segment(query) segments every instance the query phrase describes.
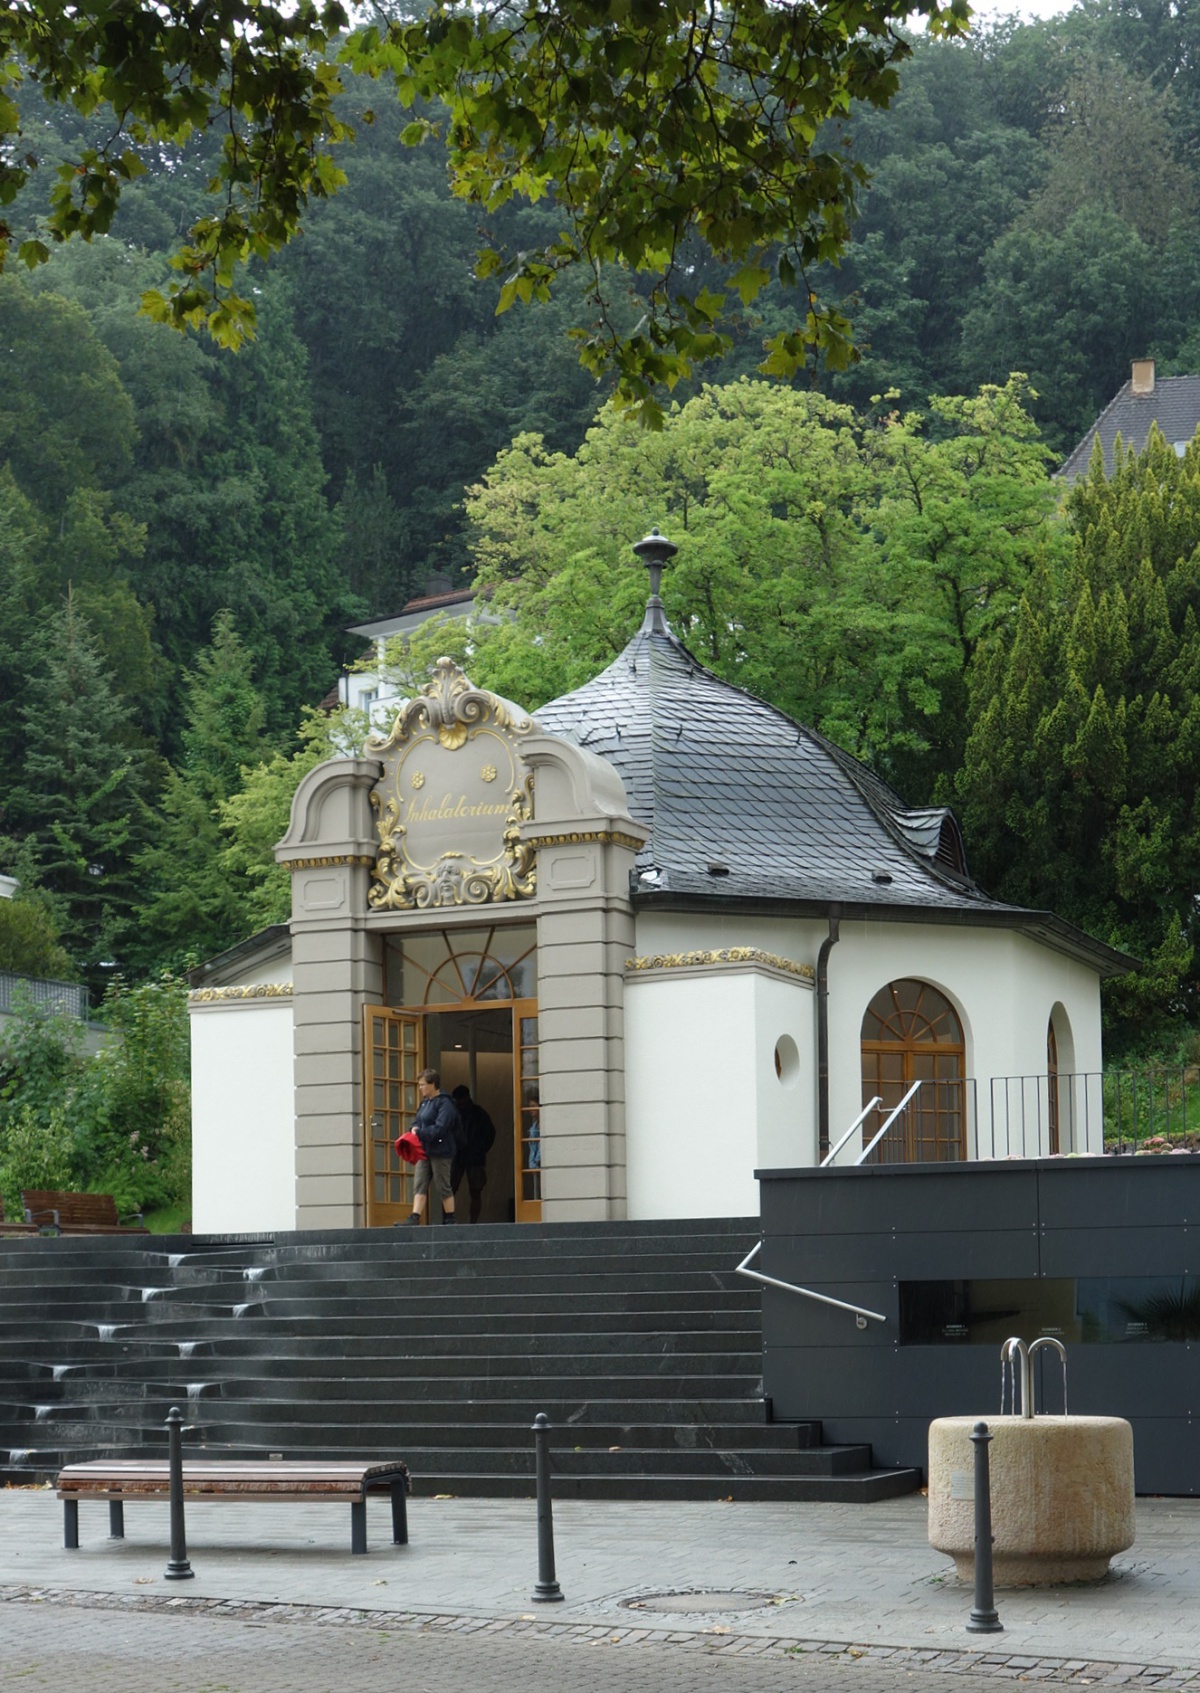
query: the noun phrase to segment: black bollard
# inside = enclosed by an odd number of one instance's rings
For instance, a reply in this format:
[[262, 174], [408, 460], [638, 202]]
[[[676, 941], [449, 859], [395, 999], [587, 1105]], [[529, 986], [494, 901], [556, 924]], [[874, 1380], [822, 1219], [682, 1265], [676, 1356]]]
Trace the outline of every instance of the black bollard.
[[531, 1597], [535, 1601], [544, 1602], [563, 1601], [564, 1596], [555, 1577], [552, 1507], [550, 1485], [548, 1440], [550, 1425], [546, 1414], [539, 1411], [532, 1426], [535, 1439], [535, 1457], [538, 1547], [538, 1580]]
[[192, 1578], [194, 1574], [187, 1557], [185, 1536], [182, 1443], [183, 1415], [178, 1407], [171, 1407], [166, 1419], [169, 1447], [170, 1556], [164, 1574], [165, 1580], [180, 1580]]
[[990, 1475], [988, 1446], [993, 1438], [985, 1422], [977, 1422], [970, 1437], [974, 1448], [974, 1507], [975, 1527], [974, 1550], [974, 1604], [966, 1628], [968, 1632], [991, 1633], [1004, 1631], [994, 1604], [993, 1575], [993, 1540], [991, 1516]]

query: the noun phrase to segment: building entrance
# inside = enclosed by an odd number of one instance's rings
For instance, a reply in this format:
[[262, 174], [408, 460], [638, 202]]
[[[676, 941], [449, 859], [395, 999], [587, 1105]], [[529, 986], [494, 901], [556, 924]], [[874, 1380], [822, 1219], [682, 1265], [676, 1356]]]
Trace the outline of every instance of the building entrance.
[[[437, 933], [389, 939], [385, 981], [393, 1006], [367, 1006], [364, 1015], [364, 1165], [367, 1175], [366, 1220], [369, 1227], [404, 1222], [412, 1209], [413, 1169], [395, 1153], [395, 1139], [412, 1125], [419, 1102], [416, 1080], [422, 1068], [438, 1070], [446, 1093], [464, 1085], [495, 1123], [496, 1139], [488, 1156], [480, 1222], [538, 1221], [541, 1214], [541, 1164], [537, 1002], [529, 991], [536, 985], [534, 932], [530, 927]], [[465, 1177], [456, 1196], [456, 1214], [467, 1217], [470, 1193]]]

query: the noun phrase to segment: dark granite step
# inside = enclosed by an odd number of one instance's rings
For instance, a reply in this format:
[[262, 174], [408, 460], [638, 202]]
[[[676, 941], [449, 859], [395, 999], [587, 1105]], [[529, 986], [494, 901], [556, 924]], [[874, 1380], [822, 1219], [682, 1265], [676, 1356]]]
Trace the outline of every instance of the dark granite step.
[[913, 1472], [874, 1471], [865, 1446], [822, 1446], [818, 1424], [772, 1426], [763, 1415], [759, 1291], [733, 1273], [758, 1236], [754, 1221], [710, 1223], [493, 1226], [213, 1239], [0, 1241], [0, 1293], [8, 1320], [0, 1336], [0, 1470], [21, 1478], [50, 1474], [67, 1459], [164, 1450], [163, 1418], [170, 1403], [185, 1407], [189, 1448], [200, 1455], [405, 1456], [422, 1492], [526, 1495], [531, 1491], [532, 1415], [546, 1409], [554, 1429], [555, 1491], [564, 1498], [881, 1497], [913, 1486]]

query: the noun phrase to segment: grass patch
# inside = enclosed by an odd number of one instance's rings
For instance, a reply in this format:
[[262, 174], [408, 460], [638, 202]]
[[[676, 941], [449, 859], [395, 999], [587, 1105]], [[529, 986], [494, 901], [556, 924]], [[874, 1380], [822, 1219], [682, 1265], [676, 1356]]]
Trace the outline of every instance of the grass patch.
[[181, 1232], [184, 1224], [190, 1225], [190, 1205], [179, 1203], [144, 1213], [144, 1224], [152, 1234], [177, 1234]]

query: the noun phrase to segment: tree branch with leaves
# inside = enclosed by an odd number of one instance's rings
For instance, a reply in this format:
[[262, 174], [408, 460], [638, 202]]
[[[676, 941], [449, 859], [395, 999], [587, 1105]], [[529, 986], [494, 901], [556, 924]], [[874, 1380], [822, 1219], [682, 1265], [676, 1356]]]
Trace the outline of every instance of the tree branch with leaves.
[[[107, 106], [115, 117], [111, 138], [61, 165], [44, 232], [53, 242], [107, 231], [126, 185], [145, 170], [147, 154], [207, 130], [222, 137], [210, 189], [220, 208], [197, 222], [173, 261], [180, 275], [166, 293], [148, 291], [143, 309], [180, 327], [205, 325], [220, 342], [236, 346], [253, 328], [253, 303], [237, 275], [247, 260], [269, 258], [298, 234], [311, 202], [335, 192], [344, 179], [333, 150], [353, 135], [336, 110], [341, 65], [392, 79], [401, 102], [419, 108], [401, 136], [410, 145], [443, 134], [454, 193], [489, 213], [514, 198], [553, 201], [562, 227], [545, 245], [510, 257], [485, 244], [477, 273], [501, 279], [499, 306], [547, 298], [563, 272], [582, 266], [592, 279], [593, 323], [574, 328], [586, 368], [614, 380], [619, 400], [653, 424], [663, 415], [655, 395], [731, 345], [720, 326], [727, 293], [709, 289], [701, 272], [714, 259], [744, 305], [776, 276], [799, 287], [794, 324], [767, 339], [766, 372], [790, 376], [815, 349], [834, 367], [855, 356], [847, 319], [819, 301], [806, 279], [814, 264], [835, 262], [846, 249], [856, 194], [865, 174], [826, 130], [858, 101], [884, 107], [898, 88], [897, 65], [912, 52], [901, 25], [920, 15], [935, 36], [963, 33], [971, 13], [963, 0], [708, 0], [518, 0], [489, 5], [435, 4], [420, 17], [370, 23], [352, 32], [337, 0], [280, 6], [257, 0], [99, 0], [87, 9], [19, 0], [0, 16], [0, 208], [16, 199], [37, 159], [23, 150], [15, 87], [24, 78], [87, 115]], [[631, 331], [609, 313], [612, 283], [631, 272], [644, 310]], [[49, 256], [40, 234], [20, 243], [20, 256], [32, 266]], [[12, 231], [0, 222], [0, 261]]]

